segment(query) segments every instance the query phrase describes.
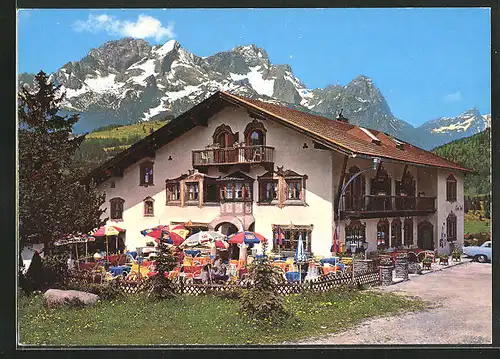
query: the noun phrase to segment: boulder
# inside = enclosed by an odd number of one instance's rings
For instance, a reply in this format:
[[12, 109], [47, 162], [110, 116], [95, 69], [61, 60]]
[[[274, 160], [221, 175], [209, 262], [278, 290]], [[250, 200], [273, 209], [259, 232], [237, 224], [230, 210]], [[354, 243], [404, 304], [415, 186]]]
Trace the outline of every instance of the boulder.
[[49, 289], [44, 293], [43, 298], [43, 302], [46, 307], [50, 308], [54, 308], [63, 306], [67, 305], [73, 307], [79, 307], [92, 305], [96, 304], [100, 297], [94, 294], [80, 291], [72, 290], [67, 290]]

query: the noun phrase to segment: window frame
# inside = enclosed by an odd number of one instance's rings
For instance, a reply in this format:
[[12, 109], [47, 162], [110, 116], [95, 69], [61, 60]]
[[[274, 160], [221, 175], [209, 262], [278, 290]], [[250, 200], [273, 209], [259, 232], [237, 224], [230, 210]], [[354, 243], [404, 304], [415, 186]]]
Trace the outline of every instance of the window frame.
[[[220, 203], [235, 202], [253, 202], [253, 181], [247, 180], [242, 180], [231, 179], [227, 180], [221, 180], [219, 183], [219, 193]], [[245, 191], [245, 198], [236, 198], [236, 190], [237, 184], [240, 184], [246, 188], [250, 188], [250, 191]], [[228, 199], [227, 194], [228, 184], [231, 184], [231, 191], [232, 197]]]
[[[209, 180], [205, 179], [203, 181], [203, 205], [219, 205], [220, 203], [220, 192], [219, 185], [214, 178]], [[215, 186], [215, 200], [207, 200], [208, 190], [208, 186]]]
[[[184, 184], [185, 189], [184, 194], [184, 203], [186, 206], [190, 206], [194, 205], [198, 206], [200, 202], [200, 183], [199, 179], [194, 181], [185, 181]], [[196, 199], [189, 199], [189, 189], [190, 185], [197, 186], [198, 190], [193, 192], [198, 194]]]
[[[263, 178], [258, 180], [259, 192], [258, 204], [263, 204], [274, 205], [279, 204], [280, 195], [279, 194], [279, 178]], [[266, 195], [268, 191], [267, 190], [267, 185], [271, 183], [272, 191], [276, 196], [276, 198], [267, 199]]]
[[[272, 224], [273, 244], [272, 253], [279, 253], [289, 251], [295, 251], [297, 243], [298, 243], [299, 235], [302, 231], [303, 236], [304, 250], [307, 253], [311, 254], [312, 237], [313, 225], [288, 225]], [[279, 246], [279, 242], [276, 236], [279, 228], [284, 235], [283, 244]], [[286, 243], [289, 243], [288, 247]]]
[[[151, 197], [146, 197], [143, 201], [143, 216], [146, 217], [154, 217], [154, 199]], [[151, 209], [152, 209], [151, 213], [148, 213], [147, 207], [149, 202], [151, 205]]]
[[[124, 204], [125, 200], [123, 198], [117, 197], [113, 197], [115, 198], [110, 199], [110, 220], [117, 221], [123, 221]], [[119, 217], [115, 217], [115, 213], [118, 211], [116, 207], [118, 205], [120, 206], [119, 211], [120, 212]]]
[[[154, 162], [152, 161], [142, 161], [139, 166], [140, 180], [139, 185], [145, 187], [150, 186], [154, 186]], [[147, 182], [145, 181], [146, 173], [147, 175], [146, 170], [149, 167], [151, 171], [150, 176], [151, 176], [151, 180]]]
[[447, 217], [446, 220], [446, 229], [447, 241], [449, 242], [453, 242], [457, 241], [457, 216], [452, 212], [450, 212]]
[[446, 182], [446, 199], [447, 201], [452, 203], [457, 201], [457, 182], [456, 177], [452, 174], [451, 174], [447, 177]]
[[[403, 246], [403, 238], [402, 233], [403, 225], [402, 221], [398, 218], [396, 218], [392, 220], [391, 225], [390, 223], [391, 227], [390, 246], [393, 248], [402, 248]], [[397, 245], [395, 245], [395, 242], [397, 242]]]
[[[405, 247], [409, 247], [414, 245], [414, 223], [413, 218], [409, 217], [403, 221], [403, 246]], [[411, 243], [409, 243], [408, 239], [411, 239]]]
[[[388, 220], [386, 219], [380, 219], [377, 223], [377, 250], [381, 250], [389, 248], [389, 234], [390, 224]], [[385, 229], [384, 236], [381, 235], [382, 231], [382, 229]], [[382, 243], [383, 240], [383, 245]]]
[[[181, 194], [182, 196], [181, 189], [181, 185], [180, 181], [176, 182], [167, 182], [166, 185], [166, 205], [180, 205], [181, 201]], [[173, 193], [177, 193], [178, 194], [177, 199], [173, 199], [171, 198]], [[175, 186], [175, 189], [171, 188]]]

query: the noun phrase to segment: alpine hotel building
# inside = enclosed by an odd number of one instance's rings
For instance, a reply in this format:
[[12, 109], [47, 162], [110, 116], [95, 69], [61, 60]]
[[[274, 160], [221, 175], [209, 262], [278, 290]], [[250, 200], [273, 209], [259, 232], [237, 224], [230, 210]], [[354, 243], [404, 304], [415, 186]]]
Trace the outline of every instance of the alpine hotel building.
[[[347, 241], [361, 248], [363, 240], [368, 243], [368, 252], [390, 247], [436, 249], [442, 254], [450, 251], [450, 241], [461, 246], [464, 236], [464, 174], [470, 170], [384, 133], [352, 125], [343, 117], [333, 120], [273, 104], [241, 97], [222, 92], [218, 92], [94, 170], [90, 175], [98, 184], [100, 190], [106, 193], [105, 214], [109, 223], [125, 229], [125, 244], [129, 250], [145, 245], [146, 239], [139, 231], [161, 224], [183, 224], [194, 231], [211, 229], [227, 234], [245, 229], [259, 233], [272, 241], [279, 225], [285, 236], [280, 252], [294, 251], [297, 240], [302, 235], [306, 251], [325, 256], [329, 255], [334, 228], [339, 223], [339, 236], [344, 249]], [[342, 186], [356, 175], [343, 192]]]

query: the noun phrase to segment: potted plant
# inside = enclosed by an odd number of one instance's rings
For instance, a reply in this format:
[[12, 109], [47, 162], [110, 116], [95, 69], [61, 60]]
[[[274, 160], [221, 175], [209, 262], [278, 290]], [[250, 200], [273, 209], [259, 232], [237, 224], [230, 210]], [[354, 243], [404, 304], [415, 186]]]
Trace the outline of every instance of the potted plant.
[[432, 263], [432, 259], [429, 257], [425, 257], [424, 259], [423, 257], [422, 263], [423, 269], [429, 269], [430, 271]]
[[440, 265], [447, 265], [449, 264], [448, 260], [449, 262], [449, 256], [446, 254], [442, 254], [442, 256], [441, 254], [439, 258], [440, 260]]
[[452, 260], [459, 261], [461, 261], [461, 255], [462, 255], [460, 251], [458, 249], [454, 249], [452, 253]]
[[389, 258], [381, 258], [380, 261], [380, 266], [393, 266], [393, 263], [391, 259]]

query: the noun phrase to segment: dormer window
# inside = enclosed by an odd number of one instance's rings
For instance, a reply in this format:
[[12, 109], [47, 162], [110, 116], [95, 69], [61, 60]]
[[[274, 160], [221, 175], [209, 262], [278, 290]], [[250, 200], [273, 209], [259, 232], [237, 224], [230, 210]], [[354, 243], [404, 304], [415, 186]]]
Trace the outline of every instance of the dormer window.
[[148, 197], [143, 200], [144, 206], [144, 217], [153, 217], [154, 215], [154, 200], [150, 197]]
[[148, 161], [140, 164], [140, 185], [143, 186], [149, 186], [153, 185], [153, 162]]
[[450, 174], [446, 180], [446, 200], [450, 202], [455, 202], [457, 199], [457, 182], [455, 177], [451, 174]]

